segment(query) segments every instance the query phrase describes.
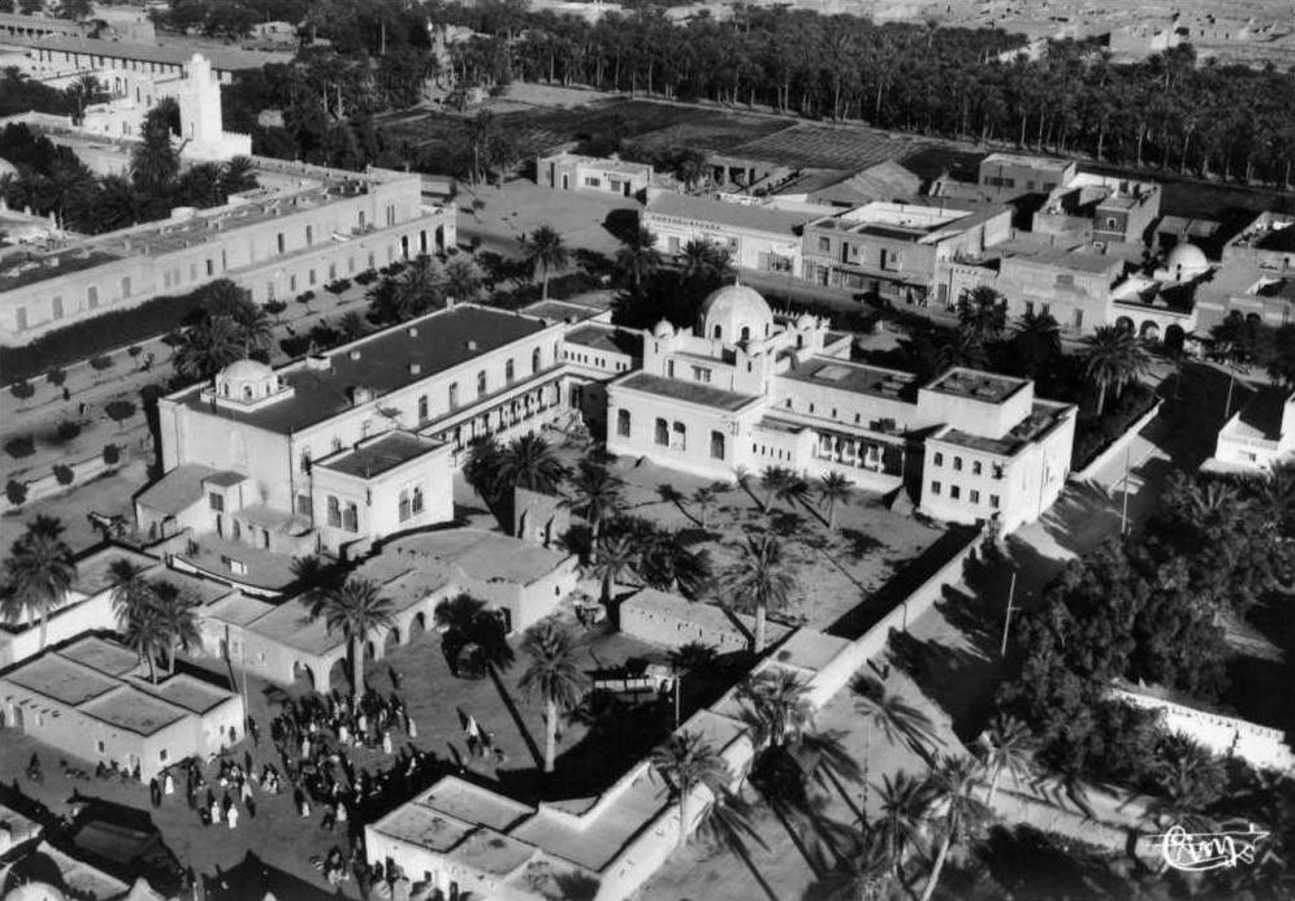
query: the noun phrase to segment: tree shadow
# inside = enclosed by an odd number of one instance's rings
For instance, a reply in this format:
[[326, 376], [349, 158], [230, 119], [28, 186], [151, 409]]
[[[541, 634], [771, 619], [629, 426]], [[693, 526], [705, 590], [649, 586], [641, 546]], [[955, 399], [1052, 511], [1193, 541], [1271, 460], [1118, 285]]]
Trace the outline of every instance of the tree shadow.
[[885, 544], [871, 535], [854, 528], [842, 528], [837, 531], [846, 543], [846, 551], [852, 562], [858, 563], [866, 556], [885, 547]]
[[965, 743], [975, 739], [993, 706], [993, 692], [984, 687], [997, 681], [989, 673], [998, 668], [996, 662], [982, 655], [934, 641], [923, 641], [906, 632], [892, 630], [888, 642], [889, 658], [896, 667], [908, 674], [924, 695], [950, 716], [954, 733]]
[[1064, 898], [1074, 900], [1125, 897], [1131, 888], [1096, 855], [1086, 855], [1081, 850], [1058, 844], [1046, 834], [1028, 826], [1013, 827], [995, 826], [975, 848], [975, 857], [984, 864], [996, 884], [1012, 898]]

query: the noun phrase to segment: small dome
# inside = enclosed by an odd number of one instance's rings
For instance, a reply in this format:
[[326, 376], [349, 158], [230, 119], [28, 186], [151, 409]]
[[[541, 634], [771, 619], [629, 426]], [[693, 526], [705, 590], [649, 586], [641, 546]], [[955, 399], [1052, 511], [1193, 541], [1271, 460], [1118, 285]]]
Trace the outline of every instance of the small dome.
[[801, 330], [812, 329], [815, 325], [815, 318], [807, 312], [800, 315], [795, 321], [796, 328]]
[[229, 364], [220, 371], [219, 378], [230, 381], [260, 381], [267, 378], [274, 379], [274, 370], [266, 364], [250, 359], [245, 358]]
[[18, 176], [18, 171], [16, 166], [6, 159], [0, 157], [0, 177], [7, 175]]
[[654, 337], [661, 338], [669, 338], [674, 336], [675, 332], [673, 325], [667, 319], [662, 319], [656, 325], [653, 330]]
[[1191, 243], [1184, 242], [1175, 246], [1169, 253], [1166, 263], [1166, 268], [1170, 276], [1176, 280], [1181, 281], [1193, 279], [1209, 270], [1209, 263], [1202, 250]]
[[28, 882], [14, 888], [4, 896], [4, 901], [65, 901], [66, 896], [61, 890], [45, 882]]
[[701, 316], [704, 337], [718, 339], [729, 345], [752, 339], [762, 339], [768, 336], [773, 322], [772, 312], [763, 297], [750, 287], [735, 284], [719, 288], [707, 298], [702, 307]]

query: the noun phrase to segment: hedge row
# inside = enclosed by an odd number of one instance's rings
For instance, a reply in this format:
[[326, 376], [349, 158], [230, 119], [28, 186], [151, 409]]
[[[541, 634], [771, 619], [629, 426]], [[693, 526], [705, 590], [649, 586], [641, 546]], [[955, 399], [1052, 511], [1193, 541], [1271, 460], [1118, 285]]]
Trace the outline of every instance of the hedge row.
[[200, 288], [186, 295], [158, 297], [132, 308], [113, 311], [65, 327], [46, 334], [30, 344], [19, 347], [0, 347], [0, 384], [29, 379], [55, 368], [90, 357], [101, 358], [104, 352], [176, 329], [189, 315], [202, 308], [206, 293]]

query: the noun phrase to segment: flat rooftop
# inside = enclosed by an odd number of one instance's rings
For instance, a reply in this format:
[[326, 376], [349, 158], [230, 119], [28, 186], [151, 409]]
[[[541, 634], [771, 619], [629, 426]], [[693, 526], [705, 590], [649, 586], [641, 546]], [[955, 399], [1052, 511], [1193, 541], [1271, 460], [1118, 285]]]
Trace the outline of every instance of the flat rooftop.
[[596, 324], [586, 324], [570, 331], [564, 338], [565, 343], [586, 347], [603, 352], [623, 354], [641, 359], [643, 351], [643, 333], [613, 326]]
[[1026, 166], [1038, 169], [1058, 172], [1062, 172], [1073, 164], [1068, 160], [1043, 156], [995, 152], [989, 154], [981, 161], [981, 165], [990, 164]]
[[86, 595], [91, 596], [116, 585], [118, 580], [111, 575], [111, 567], [119, 560], [128, 562], [141, 571], [161, 566], [163, 562], [155, 558], [120, 547], [106, 547], [87, 554], [76, 561], [76, 576], [72, 586], [74, 590]]
[[183, 718], [185, 712], [138, 689], [124, 685], [114, 691], [89, 701], [79, 706], [79, 710], [112, 726], [124, 729], [145, 736], [151, 735]]
[[362, 563], [355, 575], [385, 583], [404, 576], [397, 587], [403, 590], [411, 577], [443, 585], [453, 581], [455, 571], [461, 571], [466, 577], [481, 581], [503, 581], [518, 585], [528, 585], [548, 575], [568, 559], [568, 555], [506, 535], [478, 529], [464, 528], [438, 530], [407, 535], [383, 544], [381, 553]]
[[535, 811], [532, 807], [453, 776], [447, 776], [438, 781], [419, 798], [416, 802], [430, 809], [444, 813], [468, 823], [484, 826], [497, 831], [503, 831]]
[[540, 159], [540, 163], [561, 163], [565, 162], [581, 164], [599, 168], [605, 171], [634, 175], [652, 172], [651, 164], [633, 162], [624, 160], [609, 158], [586, 156], [563, 151]]
[[442, 443], [403, 431], [392, 431], [364, 445], [318, 461], [315, 465], [348, 475], [367, 479], [379, 475], [442, 447]]
[[948, 371], [923, 387], [929, 390], [987, 403], [1000, 403], [1016, 392], [1029, 384], [1028, 380], [999, 375], [978, 370], [957, 367]]
[[607, 311], [598, 307], [575, 302], [549, 299], [538, 301], [522, 308], [521, 312], [534, 317], [556, 321], [579, 321], [595, 317]]
[[117, 687], [118, 681], [108, 676], [80, 666], [56, 654], [47, 653], [3, 676], [4, 680], [70, 706], [77, 706], [91, 699], [105, 694]]
[[[209, 415], [246, 423], [278, 433], [293, 432], [324, 421], [353, 407], [348, 391], [357, 386], [367, 387], [378, 397], [430, 378], [449, 369], [542, 331], [546, 326], [534, 318], [479, 306], [463, 304], [384, 330], [327, 353], [328, 368], [311, 368], [304, 359], [276, 370], [283, 382], [294, 389], [293, 395], [248, 412], [204, 403], [200, 395], [208, 383], [197, 384], [170, 396], [172, 400]], [[422, 366], [418, 375], [410, 372], [411, 362]]]
[[1290, 392], [1275, 388], [1267, 387], [1259, 390], [1240, 410], [1235, 418], [1225, 426], [1226, 435], [1269, 441], [1277, 441], [1282, 437], [1283, 415]]
[[90, 667], [108, 676], [120, 677], [135, 670], [139, 663], [137, 655], [132, 651], [120, 645], [91, 635], [59, 650], [60, 655]]
[[622, 387], [680, 401], [687, 402], [734, 412], [758, 400], [758, 396], [742, 394], [712, 387], [699, 383], [665, 378], [646, 373], [637, 373], [618, 383]]
[[666, 192], [649, 198], [645, 210], [647, 214], [673, 217], [690, 221], [710, 223], [791, 237], [815, 215], [811, 213], [790, 212], [765, 206], [731, 202], [670, 192]]
[[165, 700], [193, 713], [201, 715], [232, 698], [229, 693], [199, 680], [187, 674], [175, 674], [156, 686], [148, 686], [146, 690], [150, 691]]
[[0, 258], [0, 292], [8, 292], [33, 284], [119, 260], [122, 255], [101, 251], [77, 252], [69, 250], [51, 253], [33, 253], [26, 249], [9, 253]]
[[816, 356], [802, 363], [794, 369], [781, 373], [780, 378], [861, 394], [908, 402], [915, 401], [916, 377], [912, 374], [833, 358]]

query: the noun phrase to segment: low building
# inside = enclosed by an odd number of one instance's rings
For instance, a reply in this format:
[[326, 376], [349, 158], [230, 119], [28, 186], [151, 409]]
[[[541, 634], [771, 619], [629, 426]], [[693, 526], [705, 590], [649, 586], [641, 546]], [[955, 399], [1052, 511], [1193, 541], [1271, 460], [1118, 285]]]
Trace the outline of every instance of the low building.
[[1231, 473], [1264, 474], [1271, 471], [1274, 466], [1295, 461], [1295, 393], [1271, 387], [1262, 389], [1226, 421], [1218, 433], [1214, 454], [1203, 466], [1205, 470]]
[[1076, 335], [1087, 334], [1102, 326], [1114, 323], [1114, 296], [1116, 287], [1124, 277], [1127, 265], [1120, 257], [1042, 244], [1031, 240], [1014, 239], [1000, 243], [974, 258], [968, 255], [950, 262], [941, 270], [941, 295], [951, 307], [965, 294], [979, 287], [990, 287], [1006, 299], [1009, 320], [1030, 312], [1051, 315], [1065, 333]]
[[978, 185], [1009, 194], [1049, 193], [1067, 184], [1074, 179], [1078, 171], [1076, 163], [1069, 160], [1040, 156], [995, 152], [987, 155], [980, 163], [978, 169]]
[[[377, 582], [382, 595], [391, 601], [392, 627], [375, 630], [364, 640], [366, 657], [381, 659], [387, 649], [407, 642], [433, 627], [436, 605], [463, 592], [487, 603], [487, 609], [498, 615], [506, 631], [522, 630], [552, 612], [558, 603], [574, 590], [578, 577], [576, 557], [517, 539], [472, 528], [410, 533], [389, 541], [355, 570], [352, 577]], [[232, 592], [201, 608], [199, 622], [205, 651], [272, 682], [324, 691], [335, 681], [335, 670], [347, 661], [348, 641], [341, 633], [328, 631], [323, 620], [311, 616], [309, 600], [299, 596], [275, 603]]]
[[[1055, 500], [1069, 471], [1075, 414], [1073, 406], [1034, 399], [1033, 382], [956, 368], [925, 385], [906, 373], [849, 361], [850, 337], [829, 332], [823, 323], [807, 315], [777, 326], [761, 295], [740, 285], [716, 291], [704, 304], [696, 331], [677, 330], [665, 321], [644, 337], [643, 368], [608, 382], [608, 450], [708, 478], [732, 480], [737, 472], [783, 466], [811, 479], [834, 471], [871, 490], [888, 493], [906, 484], [926, 513], [962, 523], [997, 519], [1007, 531], [1036, 518]], [[964, 483], [940, 475], [949, 470], [966, 473]]]
[[[651, 588], [643, 588], [619, 602], [619, 627], [621, 632], [643, 641], [675, 651], [691, 643], [711, 647], [720, 655], [747, 651], [751, 646], [755, 625], [753, 617], [716, 604], [702, 603]], [[767, 622], [767, 641], [777, 645], [793, 629], [778, 622]]]
[[918, 195], [921, 191], [923, 179], [894, 160], [888, 160], [859, 171], [810, 169], [797, 171], [778, 182], [768, 185], [765, 190], [776, 197], [851, 209], [877, 201], [889, 201]]
[[642, 224], [657, 237], [657, 250], [670, 255], [679, 255], [690, 242], [701, 241], [727, 248], [735, 267], [794, 276], [801, 272], [801, 229], [815, 214], [811, 212], [789, 211], [765, 203], [715, 199], [670, 192], [649, 192], [650, 196], [641, 215]]
[[68, 36], [50, 34], [33, 39], [11, 38], [6, 40], [28, 47], [29, 67], [34, 75], [44, 78], [72, 73], [116, 70], [185, 76], [195, 51], [200, 51], [210, 62], [213, 71], [221, 84], [231, 84], [235, 73], [250, 70], [259, 70], [269, 63], [288, 63], [293, 55], [289, 52], [252, 51], [229, 47], [194, 46], [182, 41], [169, 41], [163, 44]]
[[872, 294], [885, 300], [924, 304], [933, 296], [941, 305], [951, 302], [946, 283], [938, 277], [945, 265], [965, 256], [976, 257], [1011, 235], [1011, 208], [1004, 205], [966, 203], [954, 206], [939, 198], [914, 197], [898, 202], [873, 202], [849, 211], [815, 219], [805, 226], [803, 238], [804, 278], [816, 284]]
[[5, 725], [92, 765], [112, 763], [147, 780], [188, 757], [206, 758], [232, 744], [241, 733], [246, 716], [241, 695], [185, 674], [168, 674], [153, 684], [135, 652], [101, 638], [87, 637], [56, 651], [48, 651], [0, 677], [4, 700], [0, 703]]
[[596, 158], [563, 152], [537, 159], [537, 182], [542, 186], [560, 190], [593, 190], [624, 197], [634, 197], [649, 187], [654, 176], [651, 164], [636, 163], [615, 158]]
[[1295, 270], [1295, 215], [1263, 211], [1238, 234], [1223, 245], [1222, 259], [1224, 263], [1247, 262], [1269, 269], [1288, 271]]
[[464, 303], [379, 332], [332, 350], [275, 369], [249, 360], [233, 363], [207, 384], [184, 388], [158, 401], [163, 477], [136, 499], [138, 525], [156, 539], [191, 530], [194, 535], [211, 534], [256, 549], [293, 554], [321, 549], [333, 554], [363, 556], [374, 542], [395, 533], [452, 519], [451, 474], [473, 438], [490, 434], [505, 441], [550, 423], [567, 409], [562, 391], [567, 367], [560, 350], [567, 325]]
[[1222, 265], [1213, 272], [1211, 278], [1199, 285], [1196, 295], [1198, 326], [1205, 332], [1235, 314], [1276, 329], [1295, 322], [1295, 268], [1287, 272], [1269, 269], [1247, 261], [1239, 261]]
[[1035, 212], [1032, 219], [1031, 232], [1052, 235], [1072, 243], [1092, 243], [1097, 250], [1104, 250], [1108, 244], [1145, 244], [1151, 236], [1153, 225], [1160, 216], [1161, 188], [1157, 183], [1084, 173], [1078, 173], [1049, 192], [1042, 208]]

